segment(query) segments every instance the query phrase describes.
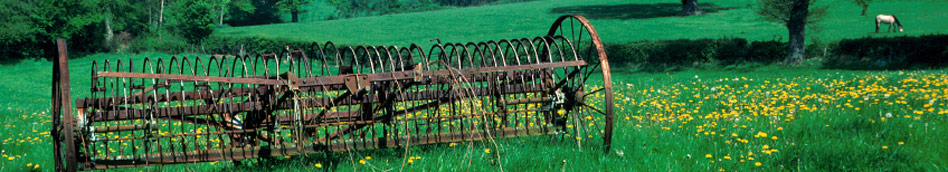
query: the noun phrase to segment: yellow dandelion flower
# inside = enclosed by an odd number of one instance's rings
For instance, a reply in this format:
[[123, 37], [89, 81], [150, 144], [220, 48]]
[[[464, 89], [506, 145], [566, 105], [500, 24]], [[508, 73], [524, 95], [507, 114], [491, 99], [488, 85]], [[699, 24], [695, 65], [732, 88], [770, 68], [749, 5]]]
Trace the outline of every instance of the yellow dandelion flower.
[[711, 158], [714, 157], [710, 154], [706, 154], [705, 158], [706, 157], [707, 158]]
[[731, 157], [726, 155], [726, 156], [723, 157], [724, 159], [729, 160], [731, 159]]
[[316, 163], [314, 166], [317, 168], [322, 168], [323, 167], [321, 163]]
[[763, 164], [760, 162], [755, 162], [755, 166], [760, 166]]
[[778, 140], [778, 137], [776, 136], [772, 136], [771, 139], [774, 140]]
[[33, 169], [38, 169], [39, 168], [39, 164], [34, 164]]
[[359, 163], [362, 164], [366, 164], [366, 161], [364, 160], [359, 160]]
[[489, 154], [491, 150], [489, 148], [485, 148], [484, 151], [484, 152]]
[[366, 160], [370, 160], [373, 158], [370, 156], [366, 156], [365, 158]]
[[898, 141], [898, 145], [904, 145], [904, 142], [900, 141], [899, 143]]
[[882, 149], [888, 149], [888, 147], [889, 146], [886, 145], [882, 146]]

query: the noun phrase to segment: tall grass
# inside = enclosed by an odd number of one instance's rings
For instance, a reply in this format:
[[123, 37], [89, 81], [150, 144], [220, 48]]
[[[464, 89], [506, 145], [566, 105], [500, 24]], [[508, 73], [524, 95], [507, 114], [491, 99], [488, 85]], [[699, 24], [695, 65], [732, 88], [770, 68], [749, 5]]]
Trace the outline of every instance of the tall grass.
[[[500, 170], [561, 171], [651, 171], [723, 170], [728, 171], [837, 171], [842, 170], [865, 171], [883, 170], [936, 171], [946, 170], [948, 150], [943, 149], [948, 133], [944, 129], [948, 115], [948, 70], [896, 71], [855, 71], [765, 66], [751, 69], [724, 71], [690, 70], [673, 73], [637, 73], [615, 72], [617, 127], [613, 149], [604, 154], [599, 145], [576, 146], [575, 140], [560, 136], [541, 136], [498, 140], [498, 148], [487, 142], [464, 142], [368, 151], [319, 154], [303, 157], [278, 157], [243, 161], [241, 166], [235, 166], [230, 162], [199, 163], [144, 168], [131, 170], [204, 171], [259, 171], [264, 170], [287, 171], [333, 170], [344, 171], [380, 171], [401, 169], [415, 171], [496, 171]], [[5, 83], [0, 85], [5, 94], [0, 101], [0, 120], [7, 121], [0, 129], [0, 148], [4, 157], [0, 161], [0, 171], [49, 170], [53, 167], [49, 134], [49, 93], [50, 63], [42, 61], [24, 61], [19, 64], [0, 68], [0, 77]], [[73, 92], [76, 98], [87, 96], [90, 60], [105, 58], [101, 55], [71, 61]], [[142, 58], [142, 56], [122, 56], [121, 58]], [[170, 56], [163, 54], [145, 54], [149, 56]]]

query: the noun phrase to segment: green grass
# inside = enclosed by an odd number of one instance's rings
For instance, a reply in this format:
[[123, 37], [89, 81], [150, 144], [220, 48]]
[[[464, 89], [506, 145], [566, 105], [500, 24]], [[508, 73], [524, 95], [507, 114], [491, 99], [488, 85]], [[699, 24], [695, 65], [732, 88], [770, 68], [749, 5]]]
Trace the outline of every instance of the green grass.
[[[437, 37], [446, 42], [464, 42], [531, 37], [545, 35], [553, 20], [562, 14], [575, 13], [589, 17], [604, 41], [612, 43], [645, 40], [689, 39], [735, 37], [753, 40], [772, 40], [776, 38], [788, 40], [786, 28], [779, 24], [759, 20], [753, 11], [755, 0], [728, 0], [700, 1], [706, 10], [715, 12], [700, 16], [682, 17], [672, 16], [679, 10], [678, 1], [650, 0], [612, 0], [592, 1], [546, 0], [540, 1], [463, 8], [338, 20], [228, 28], [219, 30], [215, 34], [238, 37], [251, 36], [295, 39], [309, 41], [332, 41], [345, 44], [393, 45], [405, 46], [411, 43], [430, 45], [429, 39]], [[948, 12], [948, 2], [927, 0], [919, 1], [879, 1], [872, 3], [867, 16], [859, 16], [860, 8], [845, 0], [816, 1], [818, 5], [830, 6], [828, 14], [820, 24], [820, 32], [809, 30], [808, 41], [817, 38], [824, 41], [873, 36], [919, 35], [941, 33], [948, 33]], [[874, 15], [882, 13], [897, 15], [907, 30], [902, 33], [874, 33]]]
[[[948, 150], [943, 149], [948, 133], [943, 128], [948, 127], [948, 70], [896, 71], [857, 71], [816, 69], [808, 67], [757, 66], [753, 67], [736, 67], [726, 71], [692, 69], [671, 73], [641, 73], [615, 72], [617, 127], [613, 150], [603, 154], [598, 145], [577, 146], [573, 140], [551, 140], [547, 136], [499, 140], [499, 148], [484, 142], [416, 146], [409, 148], [323, 154], [301, 157], [247, 160], [244, 166], [235, 167], [229, 162], [187, 164], [146, 168], [134, 170], [205, 171], [258, 171], [262, 170], [285, 171], [329, 170], [350, 171], [378, 171], [403, 169], [413, 171], [495, 171], [499, 170], [570, 171], [652, 171], [725, 170], [729, 171], [778, 170], [828, 171], [849, 170], [861, 171], [874, 170], [943, 171], [948, 167]], [[49, 131], [49, 104], [50, 62], [27, 60], [0, 68], [0, 88], [5, 94], [0, 101], [0, 120], [7, 121], [0, 129], [0, 148], [7, 157], [0, 159], [0, 171], [19, 171], [31, 169], [26, 166], [39, 164], [39, 170], [51, 170], [52, 165]], [[88, 96], [88, 73], [91, 61], [114, 55], [95, 55], [70, 61], [74, 98]], [[142, 54], [116, 57], [139, 59], [144, 56], [169, 56], [162, 54]], [[408, 157], [421, 157], [403, 166]]]
[[[944, 130], [948, 125], [948, 70], [892, 71], [859, 71], [819, 69], [815, 67], [735, 66], [724, 69], [689, 69], [672, 73], [632, 73], [630, 69], [614, 68], [613, 74], [616, 87], [617, 127], [613, 150], [605, 154], [595, 145], [578, 146], [571, 140], [550, 140], [548, 136], [499, 140], [501, 148], [482, 142], [417, 146], [409, 148], [323, 154], [301, 157], [247, 160], [245, 166], [235, 167], [229, 162], [187, 164], [145, 168], [132, 170], [198, 171], [309, 171], [315, 170], [368, 171], [400, 170], [417, 171], [497, 171], [501, 169], [517, 171], [706, 171], [722, 169], [731, 171], [948, 171], [948, 133]], [[654, 6], [648, 4], [678, 2], [654, 1], [566, 1], [552, 0], [329, 21], [228, 28], [215, 33], [230, 36], [285, 37], [304, 40], [333, 41], [349, 44], [428, 44], [429, 39], [436, 37], [448, 42], [511, 38], [543, 35], [555, 17], [562, 15], [551, 10], [578, 11], [598, 4], [607, 11], [587, 14], [606, 16], [592, 21], [606, 42], [645, 40], [739, 37], [755, 40], [768, 40], [787, 33], [780, 25], [758, 21], [748, 5], [754, 1], [708, 1], [719, 11], [702, 16], [607, 19], [611, 16], [621, 16], [620, 10]], [[38, 164], [37, 170], [50, 171], [53, 167], [51, 142], [49, 109], [51, 62], [24, 59], [17, 64], [0, 66], [0, 121], [4, 121], [0, 129], [0, 171], [26, 171]], [[857, 7], [845, 1], [820, 1], [832, 7], [820, 33], [809, 33], [810, 37], [831, 40], [868, 36], [919, 35], [948, 32], [946, 2], [924, 1], [885, 1], [873, 3], [869, 13], [896, 13], [906, 26], [906, 33], [872, 34], [871, 16], [859, 16]], [[137, 55], [99, 54], [70, 61], [74, 99], [88, 96], [91, 61], [106, 58], [165, 57], [169, 55], [148, 53]], [[402, 165], [409, 157], [421, 157], [410, 164]]]

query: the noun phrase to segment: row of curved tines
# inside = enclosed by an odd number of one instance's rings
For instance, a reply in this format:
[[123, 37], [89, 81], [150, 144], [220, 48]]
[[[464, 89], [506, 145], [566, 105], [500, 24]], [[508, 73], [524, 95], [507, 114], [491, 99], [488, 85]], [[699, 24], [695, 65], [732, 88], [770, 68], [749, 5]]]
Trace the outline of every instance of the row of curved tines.
[[100, 65], [94, 60], [92, 71], [93, 76], [100, 71], [117, 71], [214, 76], [235, 77], [279, 74], [283, 72], [291, 72], [303, 77], [339, 75], [338, 70], [330, 70], [342, 66], [351, 66], [354, 73], [372, 73], [403, 70], [410, 65], [421, 64], [427, 70], [437, 70], [449, 67], [459, 69], [531, 64], [546, 62], [580, 60], [578, 47], [562, 36], [544, 36], [531, 39], [525, 38], [495, 41], [435, 44], [431, 46], [426, 53], [417, 43], [407, 47], [389, 46], [345, 46], [339, 49], [332, 41], [324, 44], [314, 43], [309, 47], [298, 49], [287, 49], [282, 52], [240, 56], [218, 54], [209, 56], [206, 65], [200, 56], [184, 57], [173, 56], [169, 59], [158, 58], [154, 64], [149, 57], [144, 58], [140, 70], [136, 71], [131, 58], [124, 63], [119, 59], [114, 63], [107, 59]]

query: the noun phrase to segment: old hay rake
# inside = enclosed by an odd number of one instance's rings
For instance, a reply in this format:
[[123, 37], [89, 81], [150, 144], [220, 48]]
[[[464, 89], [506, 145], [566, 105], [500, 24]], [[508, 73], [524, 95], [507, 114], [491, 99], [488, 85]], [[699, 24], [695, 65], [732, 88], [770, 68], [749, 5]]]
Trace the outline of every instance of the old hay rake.
[[435, 44], [427, 51], [414, 44], [408, 47], [380, 46], [335, 47], [334, 43], [314, 44], [309, 48], [253, 56], [180, 57], [157, 59], [93, 61], [89, 97], [75, 100], [74, 109], [71, 98], [65, 41], [59, 40], [59, 56], [54, 64], [52, 97], [54, 150], [57, 169], [67, 171], [105, 169], [285, 156], [305, 155], [315, 153], [402, 147], [427, 144], [471, 141], [550, 134], [580, 145], [603, 145], [607, 151], [611, 142], [613, 122], [613, 96], [608, 62], [598, 35], [588, 21], [581, 16], [569, 15], [558, 18], [545, 36], [485, 42]]

